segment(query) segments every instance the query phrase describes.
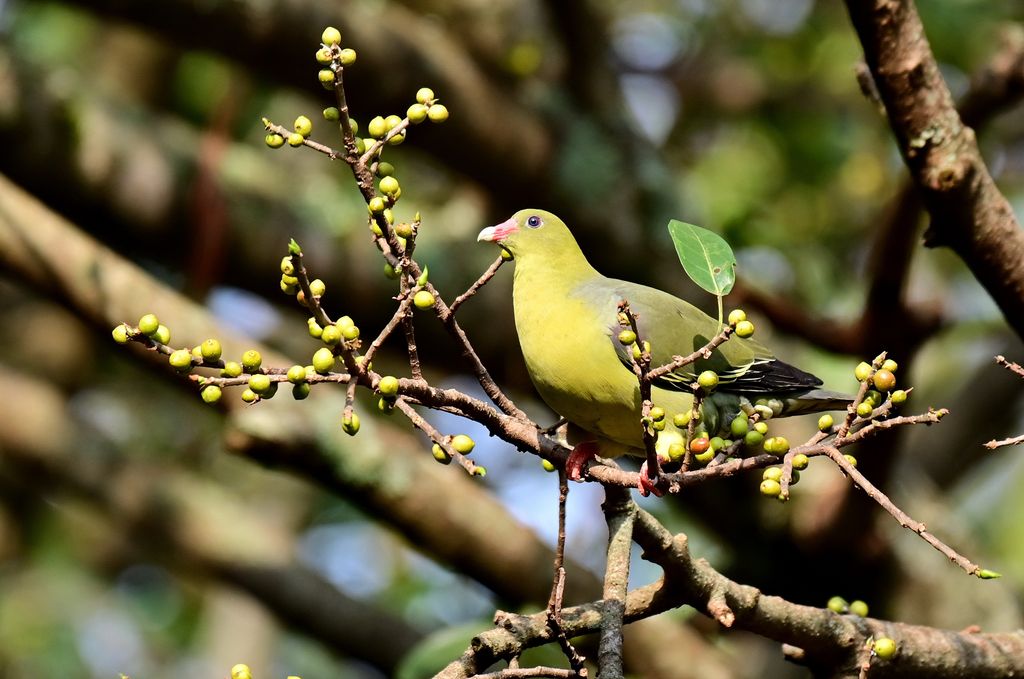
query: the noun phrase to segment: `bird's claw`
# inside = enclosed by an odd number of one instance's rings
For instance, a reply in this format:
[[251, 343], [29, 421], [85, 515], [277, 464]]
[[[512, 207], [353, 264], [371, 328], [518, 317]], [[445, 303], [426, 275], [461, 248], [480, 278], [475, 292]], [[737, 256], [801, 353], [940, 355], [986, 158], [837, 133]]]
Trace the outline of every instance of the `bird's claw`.
[[565, 464], [565, 470], [568, 479], [574, 481], [581, 481], [583, 477], [583, 473], [589, 463], [597, 457], [598, 449], [596, 442], [590, 441], [586, 441], [577, 444], [570, 453]]
[[648, 473], [648, 466], [646, 460], [641, 465], [637, 487], [642, 496], [646, 497], [652, 494], [658, 497], [662, 497], [665, 493], [657, 487], [657, 479], [652, 480]]

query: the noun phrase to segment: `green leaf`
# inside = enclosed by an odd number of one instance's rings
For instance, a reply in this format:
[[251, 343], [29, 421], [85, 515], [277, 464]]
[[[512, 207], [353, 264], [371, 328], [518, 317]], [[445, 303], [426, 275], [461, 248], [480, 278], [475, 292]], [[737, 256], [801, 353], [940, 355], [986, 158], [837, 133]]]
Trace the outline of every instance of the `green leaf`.
[[289, 254], [294, 255], [301, 255], [302, 253], [300, 246], [294, 238], [291, 238], [288, 246]]
[[697, 285], [720, 298], [729, 293], [734, 285], [736, 261], [730, 245], [719, 235], [701, 227], [672, 219], [667, 226], [680, 261], [687, 274]]

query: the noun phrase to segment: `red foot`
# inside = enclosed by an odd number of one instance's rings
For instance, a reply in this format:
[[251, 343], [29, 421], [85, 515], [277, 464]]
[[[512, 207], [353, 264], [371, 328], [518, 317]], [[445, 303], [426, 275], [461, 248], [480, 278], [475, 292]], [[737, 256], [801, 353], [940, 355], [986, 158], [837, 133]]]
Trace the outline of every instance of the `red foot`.
[[657, 497], [663, 496], [664, 492], [657, 488], [654, 481], [649, 476], [647, 462], [645, 461], [641, 464], [639, 481], [637, 485], [641, 495], [645, 497], [653, 493]]
[[574, 481], [581, 481], [585, 469], [588, 464], [597, 457], [599, 449], [598, 445], [596, 441], [585, 441], [576, 444], [570, 453], [566, 462], [565, 468], [568, 479]]

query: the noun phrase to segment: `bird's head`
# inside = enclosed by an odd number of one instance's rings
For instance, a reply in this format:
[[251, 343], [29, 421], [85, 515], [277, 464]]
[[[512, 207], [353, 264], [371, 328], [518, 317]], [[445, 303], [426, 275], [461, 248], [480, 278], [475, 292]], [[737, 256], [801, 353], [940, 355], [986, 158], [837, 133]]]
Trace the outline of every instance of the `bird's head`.
[[547, 211], [536, 209], [525, 209], [517, 212], [505, 222], [483, 229], [479, 234], [477, 240], [497, 243], [518, 259], [533, 253], [550, 255], [579, 250], [574, 238], [565, 223], [555, 215]]

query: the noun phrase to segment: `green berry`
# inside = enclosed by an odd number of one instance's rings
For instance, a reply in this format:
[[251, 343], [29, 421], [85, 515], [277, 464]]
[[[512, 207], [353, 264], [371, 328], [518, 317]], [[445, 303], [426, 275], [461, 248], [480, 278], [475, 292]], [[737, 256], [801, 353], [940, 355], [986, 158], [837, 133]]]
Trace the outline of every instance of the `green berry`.
[[[400, 144], [404, 141], [405, 137], [405, 132], [401, 132], [394, 135], [389, 138], [387, 142], [390, 145], [395, 146]], [[398, 195], [400, 195], [400, 189]], [[397, 198], [397, 194], [395, 197]]]
[[710, 439], [711, 450], [718, 451], [725, 447], [725, 440], [719, 436], [715, 436]]
[[664, 408], [657, 406], [652, 406], [649, 413], [650, 420], [657, 422], [665, 419], [666, 414]]
[[874, 406], [876, 406], [882, 402], [882, 397], [880, 392], [874, 389], [869, 389], [865, 394], [864, 400], [871, 403]]
[[309, 383], [303, 382], [304, 383], [294, 384], [292, 389], [292, 393], [294, 400], [303, 400], [308, 397], [311, 391], [311, 387]]
[[335, 75], [334, 71], [328, 67], [327, 69], [323, 69], [318, 72], [318, 79], [325, 89], [329, 89], [334, 86]]
[[768, 424], [762, 421], [758, 421], [753, 424], [754, 430], [763, 435], [767, 434], [768, 428]]
[[709, 462], [713, 459], [715, 455], [715, 451], [710, 448], [702, 453], [698, 453], [694, 455], [694, 459], [698, 462], [703, 464]]
[[744, 320], [737, 323], [735, 327], [735, 334], [741, 338], [747, 338], [753, 335], [755, 329], [753, 323], [747, 320]]
[[895, 372], [898, 368], [897, 362], [891, 359], [885, 359], [882, 364], [881, 368], [890, 372]]
[[790, 445], [787, 439], [781, 436], [774, 436], [765, 440], [764, 445], [765, 451], [776, 455], [783, 455], [789, 451]]
[[349, 66], [355, 63], [357, 59], [357, 54], [355, 50], [350, 48], [345, 48], [340, 51], [339, 60], [342, 66]]
[[434, 123], [443, 123], [448, 119], [449, 115], [448, 109], [443, 104], [434, 104], [429, 106], [427, 113], [429, 120]]
[[826, 413], [820, 416], [818, 420], [817, 424], [818, 430], [824, 432], [830, 430], [834, 424], [834, 420], [831, 414]]
[[690, 410], [685, 412], [675, 414], [673, 418], [673, 423], [675, 427], [681, 429], [687, 427], [690, 421], [691, 417]]
[[230, 671], [230, 679], [252, 679], [252, 675], [250, 667], [245, 664], [240, 663], [233, 666]]
[[169, 328], [161, 323], [158, 327], [156, 332], [152, 336], [153, 341], [165, 345], [169, 344], [171, 336]]
[[746, 313], [741, 309], [735, 309], [729, 312], [728, 321], [729, 325], [735, 326], [741, 322], [747, 319]]
[[800, 478], [800, 471], [794, 470], [791, 475], [790, 486], [794, 486], [799, 482]]
[[854, 373], [856, 379], [861, 382], [865, 381], [870, 378], [873, 370], [872, 366], [865, 362], [860, 362], [856, 367]]
[[781, 480], [782, 475], [782, 471], [783, 471], [781, 467], [767, 467], [763, 472], [762, 476], [763, 480], [773, 480], [777, 482]]
[[160, 324], [158, 319], [155, 315], [150, 313], [141, 317], [138, 323], [138, 328], [140, 332], [148, 336], [153, 336], [157, 331]]
[[322, 65], [329, 65], [333, 60], [333, 54], [332, 50], [325, 48], [320, 48], [316, 53], [315, 57], [318, 63]]
[[882, 368], [874, 373], [873, 378], [874, 386], [881, 392], [887, 392], [892, 390], [896, 384], [896, 380], [895, 375], [890, 371]]
[[429, 309], [433, 307], [435, 303], [435, 299], [432, 293], [426, 290], [420, 290], [414, 295], [413, 304], [420, 309]]
[[386, 206], [385, 202], [383, 198], [379, 196], [375, 196], [369, 201], [368, 206], [369, 211], [373, 214], [378, 214], [383, 212]]
[[340, 120], [340, 110], [336, 107], [328, 107], [322, 110], [322, 114], [324, 119], [331, 122], [336, 122]]
[[767, 497], [778, 497], [781, 493], [781, 485], [777, 480], [765, 479], [760, 483], [760, 490], [761, 494]]
[[407, 111], [407, 116], [410, 122], [417, 125], [427, 119], [428, 109], [424, 104], [418, 103], [410, 105]]
[[801, 470], [806, 469], [809, 464], [809, 457], [802, 453], [793, 456], [792, 461], [791, 459], [793, 469], [797, 470]]
[[387, 116], [384, 120], [386, 131], [390, 131], [401, 123], [402, 119], [398, 115], [392, 114]]
[[287, 372], [287, 378], [290, 383], [297, 384], [304, 383], [307, 378], [305, 368], [304, 366], [295, 364], [290, 367]]
[[378, 139], [384, 136], [388, 130], [384, 118], [381, 116], [375, 116], [369, 123], [367, 129], [369, 136]]
[[334, 367], [335, 361], [335, 357], [331, 350], [326, 347], [322, 347], [315, 352], [312, 358], [312, 364], [316, 372], [320, 374], [328, 374]]
[[399, 191], [400, 187], [398, 180], [393, 176], [385, 176], [380, 180], [379, 187], [381, 192], [388, 195], [396, 194]]
[[358, 415], [354, 412], [343, 418], [342, 427], [347, 435], [354, 436], [358, 433], [360, 426], [360, 420]]
[[977, 572], [976, 576], [981, 579], [997, 579], [1002, 577], [1001, 573], [988, 569], [981, 569]]
[[276, 133], [268, 133], [265, 137], [265, 143], [269, 148], [274, 149], [280, 148], [284, 145], [285, 141], [284, 137]]
[[416, 101], [421, 104], [427, 105], [436, 98], [432, 89], [425, 87], [421, 87], [416, 93]]
[[200, 346], [201, 355], [204, 361], [214, 362], [220, 360], [222, 353], [221, 343], [217, 339], [211, 338], [204, 341]]
[[482, 478], [486, 476], [487, 470], [484, 466], [476, 465], [473, 470], [473, 475], [478, 476]]
[[394, 396], [398, 393], [399, 385], [398, 378], [388, 375], [381, 378], [377, 386], [378, 392], [384, 396]]
[[827, 603], [827, 608], [836, 613], [843, 614], [848, 611], [849, 605], [845, 599], [839, 596], [832, 596]]
[[220, 400], [222, 395], [222, 391], [220, 387], [215, 385], [208, 385], [203, 388], [201, 392], [201, 397], [204, 402], [212, 404]]
[[180, 349], [171, 353], [168, 360], [170, 365], [180, 372], [186, 372], [190, 370], [192, 366], [192, 357], [190, 352], [185, 349]]
[[245, 372], [250, 373], [258, 371], [262, 363], [262, 358], [260, 354], [257, 350], [251, 349], [243, 353], [241, 361], [242, 366]]
[[686, 448], [682, 443], [674, 442], [669, 445], [667, 450], [668, 458], [672, 461], [680, 461], [685, 455]]
[[435, 443], [432, 447], [432, 452], [434, 459], [443, 464], [449, 464], [453, 458], [439, 445]]
[[411, 224], [404, 222], [400, 222], [402, 223], [397, 224], [394, 229], [396, 234], [399, 238], [407, 239], [413, 235], [413, 229]]
[[452, 448], [463, 455], [467, 455], [471, 453], [475, 447], [475, 443], [472, 438], [464, 434], [460, 434], [453, 437], [451, 443]]
[[310, 291], [314, 297], [321, 297], [325, 294], [326, 290], [326, 286], [324, 282], [320, 279], [315, 279], [309, 283]]
[[663, 419], [651, 422], [651, 428], [655, 431], [664, 431], [665, 427], [666, 427], [666, 423]]
[[634, 331], [630, 329], [624, 329], [619, 333], [618, 337], [618, 341], [622, 344], [626, 346], [631, 345], [636, 342], [637, 337]]
[[868, 606], [863, 600], [854, 600], [849, 605], [849, 611], [850, 613], [859, 617], [867, 617], [869, 610]]
[[115, 342], [123, 345], [129, 341], [128, 332], [128, 325], [121, 323], [112, 330], [112, 336]]
[[556, 471], [557, 467], [553, 463], [546, 459], [542, 459], [541, 463], [543, 469], [547, 472], [552, 472]]
[[230, 361], [225, 363], [224, 367], [221, 372], [221, 376], [231, 378], [240, 376], [243, 371], [241, 364], [237, 362]]
[[307, 323], [308, 327], [309, 334], [313, 337], [319, 339], [322, 337], [323, 329], [316, 321], [314, 318], [310, 318]]
[[870, 417], [874, 409], [873, 404], [869, 401], [864, 401], [857, 405], [856, 414], [862, 418], [866, 418]]
[[298, 147], [303, 145], [305, 138], [301, 134], [297, 133], [290, 133], [287, 140], [289, 145], [293, 147]]
[[897, 405], [901, 404], [906, 401], [907, 396], [907, 392], [903, 390], [896, 390], [891, 393], [890, 398], [893, 404]]
[[355, 341], [360, 335], [360, 331], [358, 327], [354, 325], [346, 325], [340, 328], [340, 331], [343, 338], [348, 341]]
[[341, 39], [340, 31], [334, 27], [328, 26], [323, 31], [321, 38], [321, 42], [326, 45], [336, 45], [340, 43]]
[[761, 444], [764, 439], [764, 435], [755, 430], [749, 430], [744, 437], [744, 444], [749, 447], [755, 447]]
[[197, 345], [191, 349], [191, 354], [192, 358], [197, 362], [201, 362], [203, 359], [201, 349], [201, 345]]
[[307, 138], [312, 132], [312, 122], [308, 117], [301, 115], [294, 120], [293, 128], [295, 132]]
[[287, 275], [295, 275], [295, 270], [294, 263], [291, 256], [286, 256], [281, 259], [280, 265], [280, 269], [282, 274]]
[[347, 315], [343, 315], [337, 320], [335, 324], [340, 328], [351, 327], [355, 325], [354, 321], [351, 317]]
[[849, 464], [854, 467], [858, 466], [857, 465], [857, 460], [854, 456], [849, 454], [845, 454], [844, 457]]
[[385, 277], [394, 280], [399, 277], [399, 273], [391, 264], [386, 262], [384, 265], [384, 273]]
[[248, 387], [255, 393], [262, 396], [270, 391], [272, 382], [270, 376], [262, 373], [258, 373], [251, 375], [248, 381]]
[[747, 416], [742, 413], [733, 419], [730, 424], [730, 431], [731, 435], [738, 438], [746, 435], [749, 430], [749, 422]]
[[897, 650], [897, 644], [893, 639], [886, 637], [880, 637], [874, 641], [872, 649], [875, 655], [881, 659], [886, 660], [894, 656]]
[[376, 172], [379, 177], [386, 177], [394, 175], [395, 171], [394, 167], [391, 163], [385, 162], [379, 162], [377, 166]]
[[710, 370], [705, 370], [697, 378], [698, 383], [703, 389], [708, 390], [714, 389], [719, 384], [719, 378], [717, 372]]
[[247, 388], [241, 393], [241, 399], [246, 403], [254, 403], [259, 397], [251, 389]]

